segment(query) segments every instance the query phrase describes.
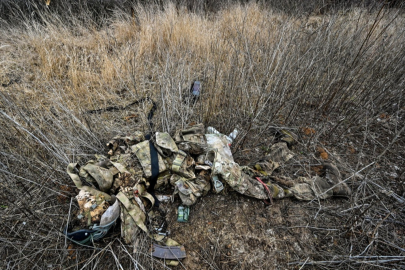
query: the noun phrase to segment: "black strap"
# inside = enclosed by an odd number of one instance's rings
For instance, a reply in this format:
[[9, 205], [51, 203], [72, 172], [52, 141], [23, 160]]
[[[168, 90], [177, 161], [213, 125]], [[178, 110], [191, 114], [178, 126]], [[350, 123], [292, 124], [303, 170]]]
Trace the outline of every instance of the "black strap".
[[150, 111], [148, 115], [148, 121], [151, 127], [153, 127], [152, 119], [154, 112], [157, 108], [156, 104], [151, 98], [147, 97], [146, 98], [142, 98], [138, 100], [126, 105], [127, 106], [110, 106], [105, 108], [93, 110], [89, 110], [84, 113], [89, 114], [99, 114], [103, 112], [107, 112], [123, 110], [126, 109], [131, 106], [136, 105], [140, 103], [145, 101], [149, 101], [152, 102], [153, 106]]
[[155, 195], [154, 188], [157, 182], [159, 172], [158, 153], [156, 148], [151, 139], [151, 135], [149, 134], [145, 136], [145, 138], [150, 141], [149, 142], [151, 161], [151, 174], [152, 174], [149, 181], [150, 184], [147, 190], [154, 198], [155, 200], [155, 206], [158, 207], [160, 203], [160, 202]]
[[148, 114], [147, 118], [149, 126], [150, 133], [144, 137], [149, 141], [151, 161], [151, 171], [152, 175], [150, 178], [150, 185], [147, 191], [154, 197], [155, 201], [155, 206], [159, 206], [160, 202], [155, 195], [154, 190], [157, 180], [159, 173], [158, 153], [153, 143], [151, 134], [153, 134], [153, 124], [152, 120], [154, 113], [157, 108], [156, 104], [151, 98], [147, 97], [133, 102], [124, 106], [110, 106], [106, 108], [86, 111], [85, 113], [90, 114], [99, 114], [103, 112], [107, 112], [123, 110], [131, 106], [136, 105], [142, 102], [146, 101], [150, 101], [153, 105], [151, 109]]

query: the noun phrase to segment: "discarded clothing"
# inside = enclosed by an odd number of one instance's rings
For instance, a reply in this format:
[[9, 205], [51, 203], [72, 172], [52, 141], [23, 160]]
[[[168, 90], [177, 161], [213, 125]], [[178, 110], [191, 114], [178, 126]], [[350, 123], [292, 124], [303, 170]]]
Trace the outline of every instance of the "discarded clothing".
[[[325, 199], [332, 196], [349, 196], [351, 192], [349, 187], [342, 182], [339, 170], [333, 164], [325, 164], [325, 177], [289, 179], [273, 183], [268, 180], [277, 178], [272, 176], [274, 170], [294, 157], [294, 153], [287, 147], [297, 139], [291, 134], [282, 132], [284, 140], [271, 146], [269, 154], [246, 166], [241, 166], [234, 161], [227, 136], [220, 134], [205, 134], [204, 125], [198, 124], [182, 130], [177, 130], [173, 138], [167, 132], [157, 132], [152, 145], [141, 132], [136, 132], [131, 136], [117, 136], [107, 144], [109, 150], [108, 157], [100, 156], [81, 167], [74, 163], [68, 165], [67, 172], [80, 192], [77, 198], [80, 207], [79, 216], [83, 227], [97, 229], [92, 235], [99, 237], [107, 232], [119, 215], [121, 219], [121, 235], [127, 244], [133, 243], [141, 230], [157, 242], [176, 243], [162, 235], [154, 235], [145, 225], [150, 215], [150, 210], [155, 203], [155, 198], [146, 190], [151, 190], [150, 180], [152, 176], [151, 147], [156, 148], [159, 172], [154, 189], [170, 185], [174, 187], [174, 195], [178, 194], [183, 205], [188, 206], [195, 204], [199, 198], [206, 195], [212, 188], [211, 182], [217, 192], [221, 192], [225, 184], [239, 193], [259, 199], [279, 198], [292, 197], [301, 200]], [[79, 231], [76, 237], [82, 236], [89, 231]], [[90, 241], [86, 234], [82, 241]], [[256, 178], [267, 178], [266, 183]]]

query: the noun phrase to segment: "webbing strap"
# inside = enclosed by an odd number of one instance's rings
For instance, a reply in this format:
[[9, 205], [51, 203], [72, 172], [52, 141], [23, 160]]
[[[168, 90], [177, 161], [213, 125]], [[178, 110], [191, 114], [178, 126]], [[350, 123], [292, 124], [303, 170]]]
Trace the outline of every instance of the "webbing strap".
[[67, 168], [67, 172], [75, 184], [78, 189], [83, 190], [90, 193], [92, 195], [97, 197], [98, 198], [102, 196], [103, 196], [106, 201], [111, 201], [111, 196], [104, 192], [98, 190], [92, 187], [84, 185], [83, 184], [80, 178], [74, 171], [74, 170], [77, 166], [77, 163], [70, 163]]
[[187, 156], [187, 155], [184, 151], [180, 150], [179, 150], [174, 161], [173, 162], [172, 167], [172, 171], [178, 173], [180, 170], [182, 164]]
[[149, 235], [149, 233], [147, 228], [144, 223], [146, 217], [144, 213], [140, 208], [139, 206], [135, 204], [130, 202], [130, 201], [124, 193], [120, 192], [116, 195], [117, 198], [123, 205], [138, 227], [143, 230], [143, 231]]
[[151, 176], [149, 181], [150, 185], [148, 188], [148, 190], [154, 199], [155, 203], [154, 201], [155, 206], [159, 206], [160, 202], [159, 201], [156, 197], [154, 193], [154, 188], [157, 182], [157, 180], [159, 173], [159, 166], [158, 153], [156, 148], [151, 139], [151, 135], [149, 134], [144, 137], [148, 140], [149, 140], [149, 145], [151, 160]]

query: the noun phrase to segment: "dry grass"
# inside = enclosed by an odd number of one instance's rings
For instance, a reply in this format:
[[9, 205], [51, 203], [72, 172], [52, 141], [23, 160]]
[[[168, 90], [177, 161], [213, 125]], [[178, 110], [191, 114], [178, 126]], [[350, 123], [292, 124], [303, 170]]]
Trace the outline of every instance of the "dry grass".
[[[247, 140], [254, 148], [270, 126], [313, 127], [317, 132], [302, 143], [309, 149], [316, 149], [319, 143], [327, 141], [337, 147], [349, 142], [356, 150], [354, 160], [344, 161], [347, 172], [354, 173], [369, 165], [361, 178], [352, 177], [348, 180], [355, 191], [352, 199], [353, 211], [346, 211], [347, 215], [359, 215], [348, 220], [374, 234], [385, 228], [384, 222], [395, 212], [402, 227], [404, 220], [401, 210], [393, 210], [401, 205], [404, 160], [396, 151], [403, 150], [405, 63], [405, 16], [398, 10], [384, 8], [371, 12], [361, 8], [317, 16], [295, 16], [275, 11], [257, 4], [252, 3], [245, 5], [233, 5], [213, 13], [194, 13], [173, 4], [167, 4], [163, 9], [158, 6], [134, 6], [134, 16], [117, 10], [101, 26], [90, 19], [72, 17], [66, 18], [47, 12], [42, 13], [42, 22], [28, 19], [18, 26], [4, 24], [0, 31], [0, 151], [1, 221], [2, 225], [0, 253], [7, 269], [31, 267], [44, 269], [49, 264], [62, 268], [79, 263], [93, 269], [104, 259], [97, 251], [85, 253], [76, 261], [68, 260], [69, 255], [61, 232], [74, 190], [63, 187], [72, 185], [64, 171], [68, 162], [87, 160], [89, 155], [103, 151], [105, 141], [115, 134], [129, 132], [135, 128], [147, 129], [144, 111], [149, 104], [119, 112], [90, 115], [86, 111], [116, 105], [125, 105], [144, 97], [150, 97], [158, 102], [158, 112], [154, 119], [156, 130], [172, 131], [193, 121], [202, 121], [227, 133], [239, 126], [241, 133], [234, 150], [239, 155]], [[118, 251], [108, 244], [103, 251], [118, 264], [141, 263], [147, 268], [152, 259], [141, 254], [120, 260], [127, 253], [123, 244]], [[368, 202], [362, 198], [379, 192], [382, 186], [399, 198], [357, 213]], [[190, 104], [186, 93], [193, 80], [202, 80], [203, 93], [199, 103]], [[365, 224], [366, 211], [374, 211], [377, 221]], [[390, 165], [400, 168], [394, 180], [385, 176], [392, 171]], [[123, 117], [141, 112], [139, 119], [128, 121]], [[352, 266], [353, 260], [345, 258], [334, 260]], [[387, 239], [393, 246], [400, 246], [401, 239]], [[403, 248], [395, 250], [403, 260]], [[378, 254], [376, 247], [368, 256]], [[29, 230], [24, 230], [25, 223], [31, 226]]]

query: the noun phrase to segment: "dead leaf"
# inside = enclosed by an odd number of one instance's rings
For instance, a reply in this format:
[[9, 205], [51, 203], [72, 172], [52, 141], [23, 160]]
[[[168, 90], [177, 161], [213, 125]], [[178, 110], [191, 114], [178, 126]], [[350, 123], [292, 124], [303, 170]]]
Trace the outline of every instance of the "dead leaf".
[[75, 250], [72, 244], [69, 244], [68, 248], [67, 246], [68, 254], [70, 256], [72, 256]]
[[321, 175], [323, 170], [323, 166], [312, 166], [311, 168], [317, 175]]
[[327, 153], [323, 148], [319, 147], [318, 146], [317, 150], [319, 154], [322, 159], [328, 159], [328, 155]]
[[388, 119], [390, 116], [388, 114], [384, 113], [383, 112], [380, 116], [381, 119]]
[[302, 128], [302, 132], [306, 135], [308, 136], [311, 135], [315, 134], [316, 131], [314, 131], [316, 130], [308, 127], [304, 127], [306, 128]]
[[130, 115], [125, 117], [124, 119], [127, 121], [133, 118], [138, 118], [138, 115], [136, 114], [132, 114]]

